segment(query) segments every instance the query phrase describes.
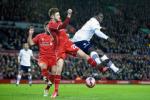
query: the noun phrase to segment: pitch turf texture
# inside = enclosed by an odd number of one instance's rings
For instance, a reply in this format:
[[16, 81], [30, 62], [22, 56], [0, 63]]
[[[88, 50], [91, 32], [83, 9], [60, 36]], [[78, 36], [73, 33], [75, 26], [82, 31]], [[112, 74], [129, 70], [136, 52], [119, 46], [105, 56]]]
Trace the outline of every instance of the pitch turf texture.
[[[59, 96], [55, 99], [58, 100], [150, 100], [150, 85], [97, 85], [93, 88], [88, 88], [83, 84], [61, 84], [60, 87]], [[18, 87], [13, 84], [0, 84], [0, 100], [51, 100], [50, 95], [48, 97], [43, 97], [43, 89], [45, 85], [43, 84], [33, 84], [31, 87], [26, 84], [22, 84], [19, 86]], [[53, 88], [52, 86], [50, 93], [51, 95]]]

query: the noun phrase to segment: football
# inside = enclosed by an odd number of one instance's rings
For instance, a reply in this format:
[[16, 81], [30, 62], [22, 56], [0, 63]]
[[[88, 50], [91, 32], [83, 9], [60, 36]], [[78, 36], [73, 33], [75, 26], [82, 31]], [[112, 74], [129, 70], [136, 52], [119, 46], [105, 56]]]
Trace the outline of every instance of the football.
[[90, 88], [93, 88], [95, 86], [96, 82], [94, 78], [92, 77], [87, 77], [86, 80], [86, 86]]

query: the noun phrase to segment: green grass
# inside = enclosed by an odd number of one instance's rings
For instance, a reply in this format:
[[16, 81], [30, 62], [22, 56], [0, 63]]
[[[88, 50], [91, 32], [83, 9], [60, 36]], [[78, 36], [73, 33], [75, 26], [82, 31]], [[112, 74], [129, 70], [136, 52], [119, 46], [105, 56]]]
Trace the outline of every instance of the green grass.
[[[88, 88], [84, 85], [78, 84], [74, 85], [68, 84], [61, 84], [60, 87], [59, 96], [55, 99], [58, 100], [150, 100], [150, 85], [97, 85], [93, 88]], [[31, 87], [25, 84], [21, 84], [21, 85], [17, 87], [13, 84], [0, 84], [0, 100], [51, 100], [50, 97], [50, 95], [48, 97], [43, 97], [43, 89], [45, 85], [41, 84], [33, 84]], [[51, 94], [53, 89], [52, 87], [50, 93]]]

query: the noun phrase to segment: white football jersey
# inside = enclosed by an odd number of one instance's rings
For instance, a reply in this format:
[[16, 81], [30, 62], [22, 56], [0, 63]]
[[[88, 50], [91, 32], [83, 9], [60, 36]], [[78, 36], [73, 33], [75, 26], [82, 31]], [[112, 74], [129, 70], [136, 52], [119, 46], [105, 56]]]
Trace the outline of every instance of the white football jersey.
[[31, 58], [33, 55], [32, 50], [31, 49], [25, 50], [26, 49], [21, 49], [19, 53], [18, 59], [19, 57], [20, 59], [20, 65], [27, 66], [31, 66]]
[[98, 22], [96, 18], [93, 17], [85, 23], [82, 27], [82, 28], [77, 31], [72, 39], [73, 42], [82, 41], [83, 40], [90, 41], [94, 34], [95, 34], [100, 37], [106, 39], [109, 37], [99, 30], [103, 27], [101, 27], [99, 22]]

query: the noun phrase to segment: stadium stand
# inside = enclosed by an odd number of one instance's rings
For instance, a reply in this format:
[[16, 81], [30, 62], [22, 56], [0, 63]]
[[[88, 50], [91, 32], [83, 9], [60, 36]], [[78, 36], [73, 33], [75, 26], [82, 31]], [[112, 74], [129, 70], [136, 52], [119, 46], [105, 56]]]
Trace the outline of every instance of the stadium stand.
[[[73, 17], [71, 21], [71, 25], [77, 30], [96, 12], [100, 11], [104, 13], [104, 21], [103, 26], [108, 27], [104, 32], [116, 40], [116, 44], [113, 45], [104, 40], [99, 39], [95, 36], [92, 41], [95, 45], [97, 49], [100, 48], [104, 50], [112, 59], [118, 67], [124, 69], [121, 74], [117, 75], [111, 72], [102, 73], [91, 68], [89, 66], [83, 59], [68, 57], [66, 61], [65, 60], [65, 65], [62, 74], [62, 79], [68, 80], [73, 79], [79, 77], [84, 80], [87, 76], [92, 75], [95, 79], [100, 80], [98, 79], [105, 80], [150, 80], [150, 50], [148, 45], [149, 39], [145, 38], [146, 34], [140, 30], [143, 28], [150, 29], [150, 11], [149, 7], [150, 1], [148, 0], [134, 0], [130, 1], [122, 0], [118, 1], [118, 3], [112, 3], [117, 0], [107, 0], [107, 2], [104, 0], [83, 0], [79, 2], [76, 0], [75, 1], [71, 0], [48, 0], [35, 2], [35, 0], [22, 0], [24, 1], [16, 0], [2, 0], [0, 3], [0, 61], [0, 79], [15, 79], [17, 74], [18, 66], [16, 61], [17, 59], [17, 54], [22, 45], [22, 43], [26, 42], [27, 34], [27, 27], [24, 28], [18, 27], [13, 23], [21, 22], [24, 26], [26, 22], [27, 23], [34, 23], [40, 25], [40, 31], [36, 32], [37, 33], [41, 31], [42, 25], [46, 20], [49, 20], [47, 12], [50, 7], [56, 6], [60, 9], [62, 13], [62, 17], [64, 18], [66, 14], [65, 12], [68, 8], [72, 7], [74, 13]], [[36, 64], [36, 62], [33, 62], [33, 79], [39, 79], [41, 78], [39, 69]], [[36, 52], [38, 47], [31, 48]], [[95, 6], [89, 6], [93, 4]]]

